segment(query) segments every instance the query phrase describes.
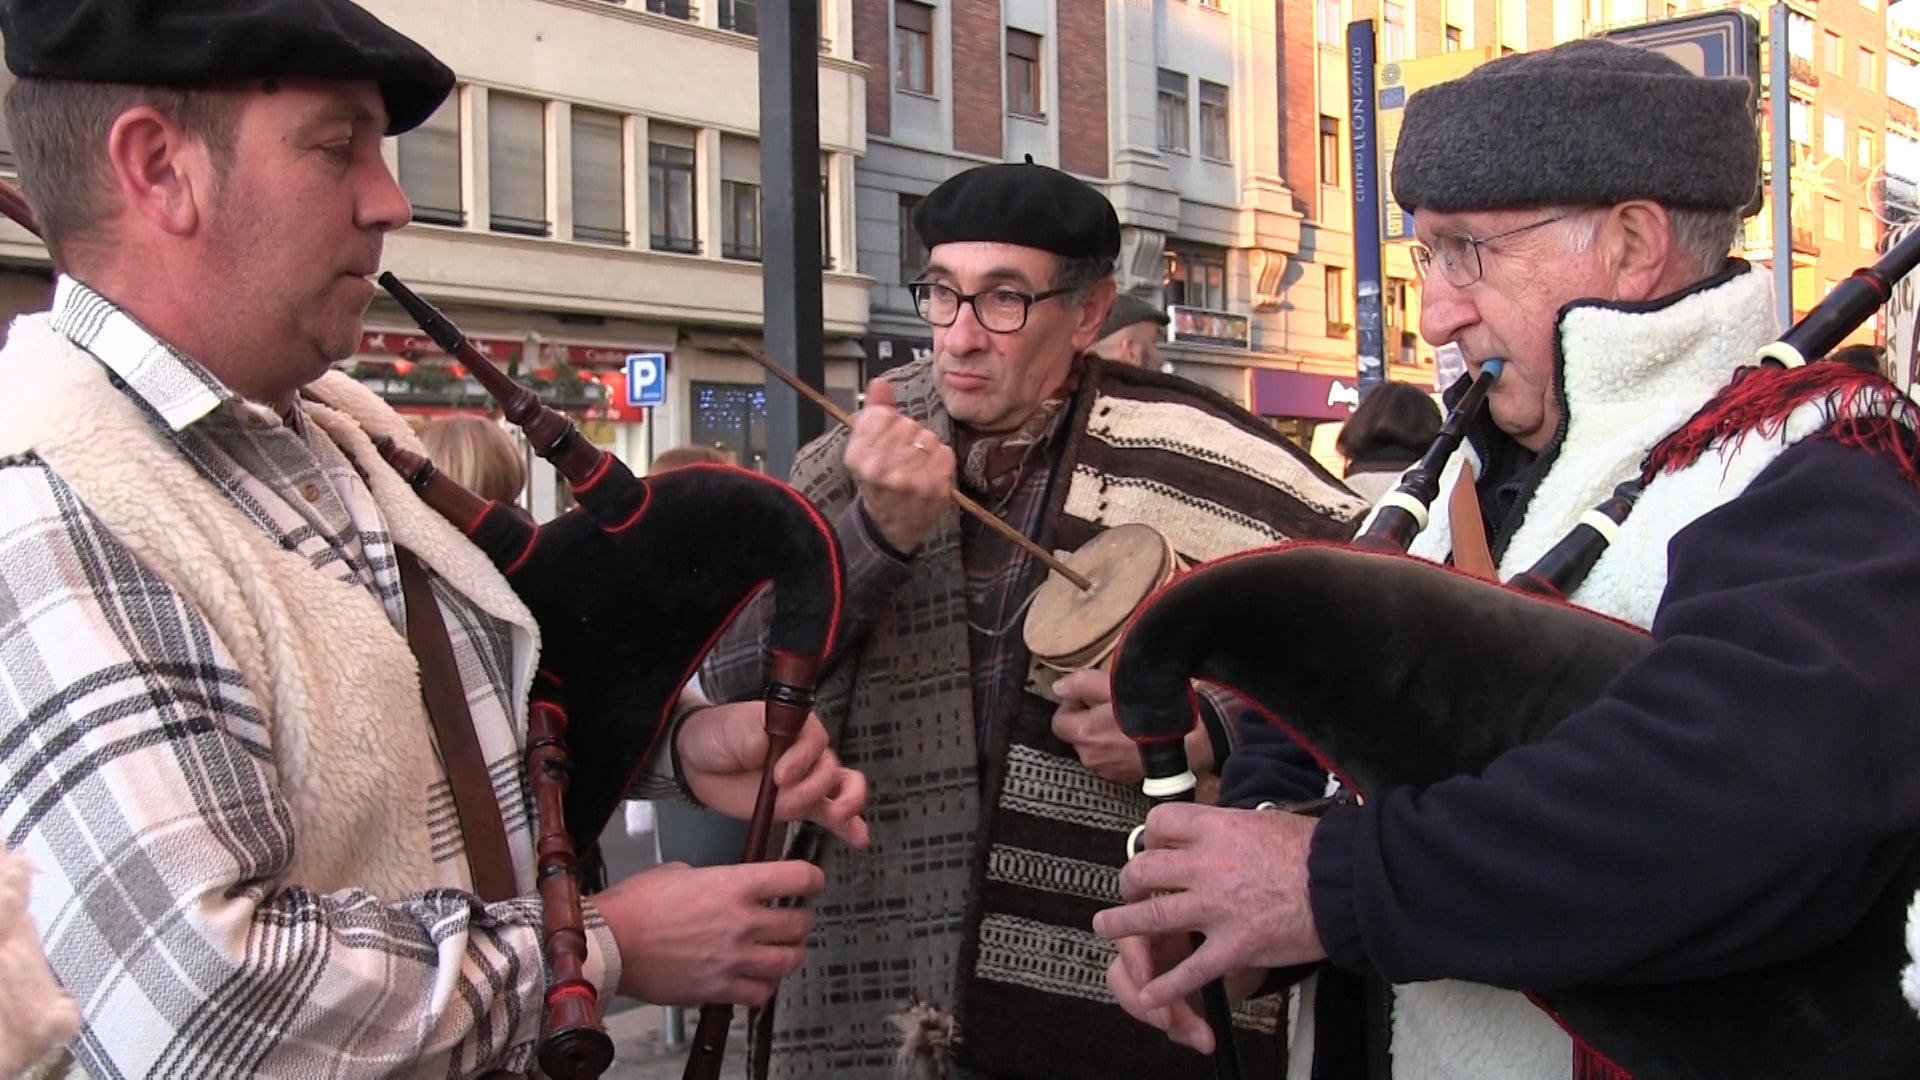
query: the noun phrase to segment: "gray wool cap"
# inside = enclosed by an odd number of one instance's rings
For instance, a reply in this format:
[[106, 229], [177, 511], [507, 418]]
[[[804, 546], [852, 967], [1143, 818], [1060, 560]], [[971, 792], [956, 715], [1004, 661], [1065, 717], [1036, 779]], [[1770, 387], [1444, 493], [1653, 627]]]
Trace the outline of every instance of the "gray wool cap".
[[1461, 77], [1415, 93], [1406, 104], [1391, 175], [1394, 200], [1409, 211], [1419, 207], [1448, 212], [1556, 205], [1609, 205], [1643, 197], [1676, 207], [1728, 210], [1755, 208], [1759, 193], [1759, 137], [1749, 81], [1739, 78], [1702, 78], [1656, 51], [1599, 39], [1581, 39], [1544, 51], [1503, 56]]

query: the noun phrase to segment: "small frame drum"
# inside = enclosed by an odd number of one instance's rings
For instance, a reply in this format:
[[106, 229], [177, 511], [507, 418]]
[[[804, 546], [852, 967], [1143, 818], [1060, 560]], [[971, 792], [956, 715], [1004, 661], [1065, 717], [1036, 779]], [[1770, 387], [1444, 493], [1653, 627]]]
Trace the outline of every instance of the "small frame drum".
[[1052, 701], [1049, 685], [1061, 675], [1090, 667], [1103, 667], [1110, 661], [1120, 634], [1133, 613], [1149, 596], [1189, 567], [1159, 532], [1144, 524], [1124, 524], [1104, 531], [1064, 559], [1066, 565], [1092, 582], [1092, 589], [1082, 591], [1059, 574], [1050, 574], [1034, 595], [1025, 618], [1023, 635], [1034, 660], [1028, 688]]

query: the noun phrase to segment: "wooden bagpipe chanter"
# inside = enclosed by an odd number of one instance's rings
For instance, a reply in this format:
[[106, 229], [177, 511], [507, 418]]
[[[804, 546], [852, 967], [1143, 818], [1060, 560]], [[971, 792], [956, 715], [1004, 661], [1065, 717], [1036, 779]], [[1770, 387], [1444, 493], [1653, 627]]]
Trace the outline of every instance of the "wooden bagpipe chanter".
[[[1168, 782], [1186, 771], [1181, 738], [1194, 725], [1192, 679], [1230, 687], [1304, 745], [1362, 798], [1479, 773], [1507, 750], [1546, 739], [1563, 720], [1598, 701], [1617, 676], [1651, 651], [1654, 640], [1642, 630], [1565, 602], [1602, 553], [1646, 484], [1658, 482], [1658, 452], [1531, 568], [1501, 584], [1405, 554], [1438, 490], [1438, 479], [1499, 368], [1490, 361], [1449, 416], [1440, 439], [1380, 505], [1368, 530], [1350, 545], [1284, 545], [1206, 563], [1153, 595], [1126, 629], [1113, 666], [1113, 701], [1120, 726], [1140, 745], [1150, 781]], [[1901, 970], [1908, 963], [1907, 912], [1920, 888], [1920, 855], [1899, 868], [1850, 932], [1824, 949], [1772, 966], [1695, 981], [1531, 989], [1527, 994], [1616, 1078], [1691, 1080], [1708, 1077], [1895, 1078], [1920, 1076], [1920, 1018], [1901, 994]], [[1701, 413], [1714, 410], [1747, 379], [1775, 379], [1792, 386], [1848, 388], [1875, 376], [1805, 359], [1822, 357], [1886, 301], [1894, 284], [1920, 264], [1920, 230], [1836, 288]], [[1311, 612], [1311, 618], [1260, 619], [1256, 630], [1244, 612]], [[1721, 427], [1708, 445], [1747, 429]]]

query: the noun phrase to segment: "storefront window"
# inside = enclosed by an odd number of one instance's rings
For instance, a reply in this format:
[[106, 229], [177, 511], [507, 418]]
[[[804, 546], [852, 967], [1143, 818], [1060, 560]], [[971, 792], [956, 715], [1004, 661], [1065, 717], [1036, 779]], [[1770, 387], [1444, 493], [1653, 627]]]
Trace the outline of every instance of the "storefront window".
[[767, 413], [765, 388], [761, 385], [692, 382], [692, 440], [695, 444], [714, 447], [731, 454], [736, 462], [747, 468], [764, 471], [767, 446], [766, 417]]

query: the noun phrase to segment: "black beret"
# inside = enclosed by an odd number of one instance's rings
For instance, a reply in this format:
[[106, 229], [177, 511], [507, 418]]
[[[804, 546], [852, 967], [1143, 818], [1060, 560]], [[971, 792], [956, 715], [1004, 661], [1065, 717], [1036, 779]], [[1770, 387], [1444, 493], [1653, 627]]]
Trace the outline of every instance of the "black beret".
[[1607, 205], [1643, 198], [1686, 209], [1757, 209], [1759, 192], [1759, 136], [1747, 79], [1698, 77], [1670, 58], [1649, 49], [1598, 39], [1581, 39], [1539, 52], [1515, 54], [1492, 61], [1461, 77], [1415, 93], [1407, 102], [1392, 167], [1393, 198], [1404, 208], [1426, 207], [1439, 211], [1490, 210], [1555, 205]]
[[1030, 162], [975, 167], [946, 180], [920, 202], [913, 214], [913, 224], [928, 249], [949, 242], [1002, 242], [1046, 251], [1068, 258], [1117, 258], [1121, 244], [1118, 218], [1109, 200], [1085, 183], [1061, 171]]
[[344, 81], [369, 81], [378, 84], [389, 115], [388, 135], [412, 129], [432, 114], [454, 86], [454, 72], [421, 46], [348, 0], [7, 0], [0, 14], [7, 66], [16, 76], [55, 80], [182, 86], [241, 79], [303, 77]]

